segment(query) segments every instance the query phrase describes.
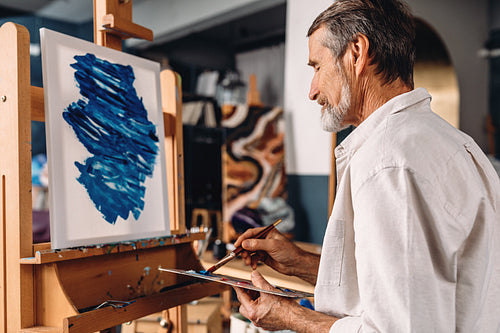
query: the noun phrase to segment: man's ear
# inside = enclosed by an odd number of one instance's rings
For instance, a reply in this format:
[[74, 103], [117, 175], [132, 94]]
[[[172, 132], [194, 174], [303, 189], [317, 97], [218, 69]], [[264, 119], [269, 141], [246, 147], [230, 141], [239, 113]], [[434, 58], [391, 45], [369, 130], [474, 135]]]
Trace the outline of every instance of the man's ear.
[[350, 58], [350, 62], [354, 69], [354, 73], [358, 76], [366, 69], [369, 63], [369, 41], [367, 37], [362, 34], [358, 34], [353, 41], [349, 44]]

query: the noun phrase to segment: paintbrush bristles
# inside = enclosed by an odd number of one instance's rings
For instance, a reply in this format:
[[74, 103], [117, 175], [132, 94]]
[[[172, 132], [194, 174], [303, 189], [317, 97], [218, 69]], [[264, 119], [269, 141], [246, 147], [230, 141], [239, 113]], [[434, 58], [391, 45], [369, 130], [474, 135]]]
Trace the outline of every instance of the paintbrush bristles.
[[236, 253], [234, 252], [232, 252], [229, 254], [214, 265], [207, 270], [207, 271], [211, 273], [215, 271], [217, 269], [231, 260], [235, 257], [236, 257]]

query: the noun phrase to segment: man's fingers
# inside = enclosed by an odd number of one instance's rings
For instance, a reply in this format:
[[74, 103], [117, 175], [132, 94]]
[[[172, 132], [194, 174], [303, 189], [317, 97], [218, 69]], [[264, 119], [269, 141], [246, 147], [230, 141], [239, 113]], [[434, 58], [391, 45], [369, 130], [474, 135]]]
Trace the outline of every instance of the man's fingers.
[[237, 297], [240, 302], [239, 312], [245, 317], [248, 318], [248, 312], [246, 308], [246, 306], [251, 300], [250, 296], [247, 294], [245, 290], [237, 287], [234, 287]]
[[251, 274], [251, 280], [254, 285], [259, 288], [266, 290], [274, 290], [277, 288], [275, 288], [265, 280], [263, 276], [257, 271], [253, 270]]
[[239, 309], [239, 313], [246, 318], [248, 318], [248, 313], [245, 306], [243, 305], [244, 304], [240, 305]]
[[255, 251], [262, 251], [269, 252], [272, 248], [274, 244], [274, 242], [268, 239], [247, 239], [242, 242], [242, 245], [245, 250], [254, 252]]
[[238, 300], [239, 298], [240, 303], [245, 304], [252, 301], [252, 300], [251, 296], [247, 293], [245, 289], [236, 287], [233, 287], [237, 295]]
[[239, 236], [237, 240], [235, 241], [234, 246], [236, 247], [240, 246], [243, 241], [249, 238], [251, 238], [258, 234], [260, 231], [264, 229], [264, 227], [259, 227], [261, 228], [254, 228], [246, 230], [243, 234]]

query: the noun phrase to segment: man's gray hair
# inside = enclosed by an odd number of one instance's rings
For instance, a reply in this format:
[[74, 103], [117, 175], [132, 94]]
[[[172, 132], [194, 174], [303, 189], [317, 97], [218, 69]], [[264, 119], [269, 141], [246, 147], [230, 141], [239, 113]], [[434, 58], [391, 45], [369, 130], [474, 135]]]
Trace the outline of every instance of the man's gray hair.
[[345, 54], [349, 44], [360, 34], [365, 35], [369, 41], [369, 55], [371, 63], [376, 64], [377, 74], [381, 76], [385, 83], [391, 83], [399, 78], [406, 84], [413, 87], [413, 70], [415, 59], [415, 28], [414, 19], [408, 6], [400, 0], [337, 0], [317, 17], [309, 29], [307, 36], [309, 37], [317, 30], [322, 27], [326, 27], [327, 32], [324, 42], [324, 46], [329, 48], [337, 60]]

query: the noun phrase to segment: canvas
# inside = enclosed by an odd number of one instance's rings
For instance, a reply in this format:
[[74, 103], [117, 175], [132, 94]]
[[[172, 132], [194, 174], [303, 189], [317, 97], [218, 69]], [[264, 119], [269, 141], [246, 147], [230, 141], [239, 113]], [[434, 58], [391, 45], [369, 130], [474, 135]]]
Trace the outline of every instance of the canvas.
[[64, 248], [164, 236], [169, 235], [168, 207], [165, 163], [163, 118], [160, 95], [160, 64], [46, 29], [41, 29], [42, 58], [49, 175], [50, 223], [52, 248]]

